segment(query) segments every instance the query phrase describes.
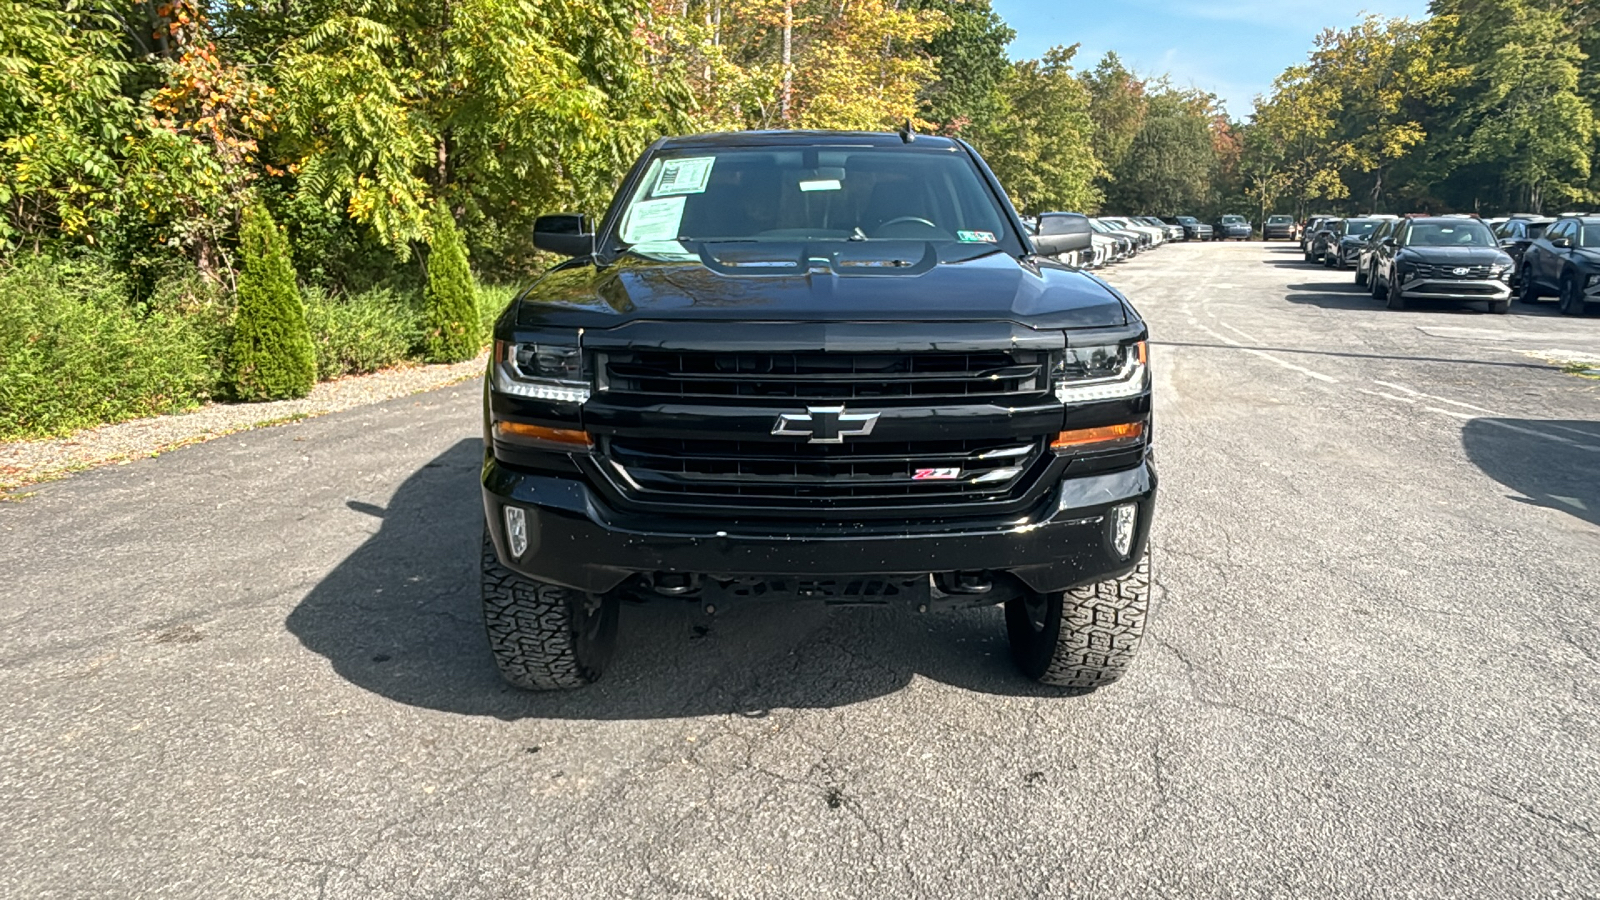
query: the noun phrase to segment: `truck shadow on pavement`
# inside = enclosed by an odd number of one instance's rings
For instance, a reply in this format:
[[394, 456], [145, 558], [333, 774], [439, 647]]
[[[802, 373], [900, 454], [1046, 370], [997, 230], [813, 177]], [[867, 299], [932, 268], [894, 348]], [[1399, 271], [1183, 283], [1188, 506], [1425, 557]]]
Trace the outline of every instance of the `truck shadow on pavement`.
[[480, 491], [481, 441], [465, 439], [409, 476], [385, 508], [351, 501], [352, 511], [381, 518], [381, 528], [323, 579], [288, 616], [285, 626], [310, 650], [328, 659], [337, 673], [358, 686], [398, 702], [441, 711], [503, 718], [642, 719], [733, 713], [758, 717], [775, 708], [839, 707], [897, 692], [919, 675], [980, 692], [1025, 696], [1062, 696], [1068, 693], [1034, 684], [1012, 669], [998, 608], [926, 617], [898, 607], [825, 609], [818, 605], [768, 604], [705, 616], [696, 604], [667, 602], [623, 606], [617, 657], [601, 682], [573, 693], [531, 694], [512, 689], [501, 681], [489, 656], [480, 612], [478, 559], [482, 525]]
[[1515, 500], [1560, 511], [1600, 526], [1600, 477], [1596, 476], [1600, 435], [1600, 422], [1480, 418], [1467, 421], [1461, 436], [1467, 457], [1487, 475], [1522, 496]]

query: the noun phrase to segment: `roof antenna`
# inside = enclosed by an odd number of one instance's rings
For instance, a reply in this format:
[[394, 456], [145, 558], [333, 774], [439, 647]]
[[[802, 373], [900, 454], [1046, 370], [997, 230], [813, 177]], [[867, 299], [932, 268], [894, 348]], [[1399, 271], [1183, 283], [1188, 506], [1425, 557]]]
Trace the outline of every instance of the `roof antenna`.
[[916, 138], [912, 119], [908, 118], [903, 128], [899, 130], [899, 134], [903, 142], [908, 144], [913, 142]]

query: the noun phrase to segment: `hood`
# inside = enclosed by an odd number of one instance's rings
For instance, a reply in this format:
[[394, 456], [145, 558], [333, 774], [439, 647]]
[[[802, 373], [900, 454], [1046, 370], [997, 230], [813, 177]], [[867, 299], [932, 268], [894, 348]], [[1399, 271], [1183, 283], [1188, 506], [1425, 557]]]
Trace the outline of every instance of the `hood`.
[[1600, 267], [1600, 248], [1575, 248], [1570, 256], [1575, 260], [1583, 262], [1590, 267]]
[[1061, 264], [1043, 260], [1023, 261], [998, 251], [960, 261], [940, 262], [934, 244], [907, 241], [815, 245], [780, 243], [704, 245], [697, 258], [646, 258], [629, 254], [602, 268], [587, 260], [574, 260], [553, 269], [521, 295], [516, 322], [525, 327], [543, 326], [606, 328], [634, 319], [719, 321], [923, 321], [1008, 320], [1041, 328], [1115, 327], [1129, 321], [1121, 295], [1096, 278]]
[[1496, 247], [1468, 246], [1418, 246], [1414, 245], [1405, 247], [1397, 254], [1397, 258], [1422, 263], [1436, 265], [1486, 265], [1509, 264], [1512, 260], [1504, 251]]

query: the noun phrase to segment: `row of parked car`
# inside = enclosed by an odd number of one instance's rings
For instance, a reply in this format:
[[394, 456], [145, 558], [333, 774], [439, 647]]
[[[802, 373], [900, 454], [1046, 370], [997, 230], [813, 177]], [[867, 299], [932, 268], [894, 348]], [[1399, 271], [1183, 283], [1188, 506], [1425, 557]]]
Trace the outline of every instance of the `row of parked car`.
[[1307, 221], [1299, 240], [1305, 261], [1339, 269], [1354, 269], [1354, 282], [1394, 309], [1404, 308], [1411, 299], [1483, 301], [1493, 313], [1507, 313], [1513, 298], [1532, 305], [1547, 297], [1555, 297], [1561, 314], [1583, 315], [1592, 304], [1600, 308], [1600, 215], [1569, 213], [1558, 216], [1519, 215], [1485, 220], [1473, 215], [1410, 216], [1376, 215], [1352, 217], [1315, 216]]
[[1088, 232], [1091, 238], [1091, 248], [1068, 252], [1056, 257], [1059, 261], [1082, 269], [1098, 269], [1127, 259], [1171, 241], [1184, 239], [1182, 226], [1168, 224], [1155, 217], [1093, 217], [1078, 213], [1053, 212], [1043, 214], [1025, 223], [1034, 234], [1064, 234]]

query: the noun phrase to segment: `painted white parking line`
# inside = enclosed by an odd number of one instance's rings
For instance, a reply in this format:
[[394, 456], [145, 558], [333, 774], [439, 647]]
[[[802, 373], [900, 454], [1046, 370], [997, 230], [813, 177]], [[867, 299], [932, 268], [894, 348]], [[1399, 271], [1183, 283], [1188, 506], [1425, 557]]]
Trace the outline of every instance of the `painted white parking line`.
[[1259, 341], [1254, 337], [1248, 334], [1226, 322], [1221, 322], [1222, 327], [1227, 328], [1245, 339], [1254, 343], [1259, 343]]
[[1600, 452], [1600, 444], [1587, 444], [1564, 437], [1492, 419], [1480, 419], [1493, 426], [1531, 436], [1537, 437], [1571, 446], [1575, 448], [1593, 452]]
[[1590, 431], [1550, 422], [1546, 424], [1550, 427], [1592, 438], [1600, 439], [1600, 431]]
[[1475, 420], [1482, 417], [1472, 414], [1462, 413], [1431, 406], [1428, 406], [1423, 408], [1428, 411], [1460, 419], [1465, 420]]
[[1384, 392], [1374, 391], [1362, 388], [1356, 389], [1362, 393], [1395, 401], [1413, 404], [1418, 402], [1415, 398], [1405, 397]]
[[1196, 326], [1218, 339], [1243, 351], [1263, 358], [1285, 368], [1328, 383], [1338, 383], [1338, 379], [1294, 364], [1278, 358], [1262, 351], [1246, 347], [1231, 338], [1227, 337], [1204, 325]]
[[1398, 390], [1415, 397], [1420, 397], [1472, 410], [1492, 416], [1501, 416], [1502, 414], [1485, 408], [1439, 396], [1427, 394], [1402, 385], [1375, 379], [1373, 383]]

